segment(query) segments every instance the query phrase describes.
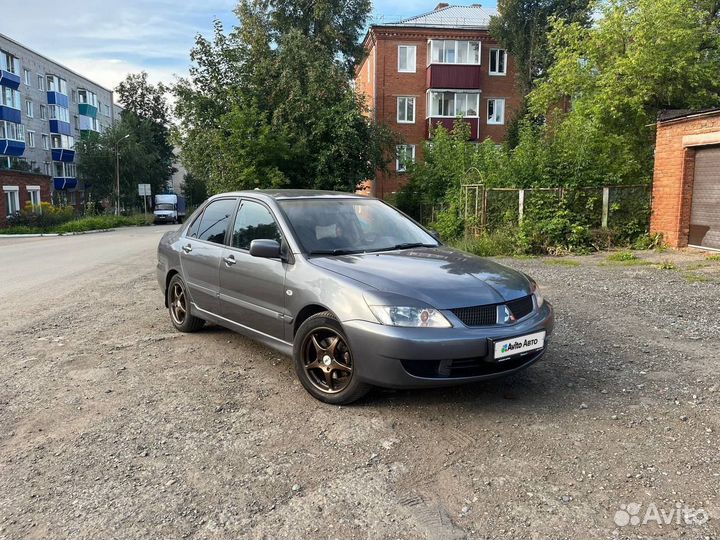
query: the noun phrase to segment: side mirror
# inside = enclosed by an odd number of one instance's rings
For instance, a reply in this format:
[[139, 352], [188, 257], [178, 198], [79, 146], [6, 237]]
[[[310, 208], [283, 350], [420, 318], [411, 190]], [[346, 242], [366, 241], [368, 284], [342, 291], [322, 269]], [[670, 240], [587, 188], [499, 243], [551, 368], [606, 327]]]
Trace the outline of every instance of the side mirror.
[[280, 245], [276, 240], [268, 239], [257, 239], [251, 241], [249, 252], [251, 256], [265, 258], [281, 258], [281, 249]]

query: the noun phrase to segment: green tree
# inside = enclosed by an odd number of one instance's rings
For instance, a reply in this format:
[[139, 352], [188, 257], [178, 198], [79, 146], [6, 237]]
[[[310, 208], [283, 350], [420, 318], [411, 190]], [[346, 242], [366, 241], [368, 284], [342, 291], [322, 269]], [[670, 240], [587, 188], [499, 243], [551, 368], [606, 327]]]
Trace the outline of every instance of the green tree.
[[182, 149], [183, 163], [192, 174], [206, 177], [210, 192], [242, 188], [267, 187], [288, 187], [353, 190], [359, 182], [374, 175], [376, 169], [386, 166], [394, 140], [388, 130], [369, 121], [360, 98], [353, 90], [348, 74], [359, 52], [356, 44], [369, 7], [365, 1], [343, 3], [315, 2], [243, 0], [237, 8], [238, 26], [227, 34], [217, 22], [212, 41], [198, 35], [191, 56], [194, 62], [189, 77], [179, 82], [174, 89], [177, 100], [175, 112], [181, 121], [176, 137]]
[[167, 168], [157, 149], [152, 142], [154, 134], [152, 125], [144, 121], [140, 121], [133, 115], [123, 115], [121, 120], [101, 134], [91, 134], [80, 139], [76, 144], [79, 178], [84, 182], [89, 199], [96, 201], [106, 200], [114, 203], [116, 199], [116, 147], [119, 155], [120, 186], [121, 206], [129, 210], [141, 206], [141, 200], [138, 196], [137, 184], [144, 183], [151, 185], [153, 193], [162, 192], [166, 186]]
[[[531, 109], [537, 114], [550, 113], [550, 122], [559, 136], [582, 136], [583, 132], [594, 134], [594, 139], [582, 138], [586, 143], [600, 150], [603, 156], [620, 149], [632, 168], [637, 169], [641, 177], [648, 178], [652, 168], [653, 128], [658, 112], [664, 109], [700, 109], [720, 105], [720, 34], [718, 30], [718, 3], [692, 0], [614, 0], [597, 4], [598, 19], [591, 28], [560, 20], [555, 21], [549, 40], [555, 61], [530, 96]], [[567, 114], [552, 112], [560, 101], [570, 97], [572, 110]]]
[[123, 111], [121, 115], [125, 131], [133, 134], [138, 144], [144, 147], [148, 155], [153, 155], [157, 161], [152, 168], [160, 176], [151, 184], [159, 186], [160, 191], [164, 191], [172, 175], [176, 170], [173, 165], [175, 158], [171, 142], [170, 121], [170, 110], [167, 100], [169, 89], [162, 82], [155, 85], [149, 83], [147, 73], [143, 71], [137, 74], [130, 74], [120, 83], [116, 89], [119, 101], [123, 107]]
[[518, 87], [523, 95], [527, 95], [532, 89], [536, 79], [547, 71], [552, 63], [552, 52], [548, 46], [548, 36], [553, 20], [558, 19], [583, 26], [588, 26], [590, 19], [589, 0], [498, 0], [498, 16], [492, 18], [489, 31], [511, 55], [516, 63]]

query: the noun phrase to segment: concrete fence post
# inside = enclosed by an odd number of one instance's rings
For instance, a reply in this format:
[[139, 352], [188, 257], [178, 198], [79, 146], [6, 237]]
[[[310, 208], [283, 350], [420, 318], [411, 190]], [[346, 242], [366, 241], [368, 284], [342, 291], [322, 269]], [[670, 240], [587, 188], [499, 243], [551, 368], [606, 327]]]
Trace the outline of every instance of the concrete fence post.
[[601, 224], [602, 228], [608, 228], [609, 204], [609, 187], [603, 187], [602, 215], [602, 220]]
[[524, 214], [524, 210], [525, 190], [523, 189], [519, 189], [518, 192], [518, 210], [519, 214], [518, 223], [522, 224]]

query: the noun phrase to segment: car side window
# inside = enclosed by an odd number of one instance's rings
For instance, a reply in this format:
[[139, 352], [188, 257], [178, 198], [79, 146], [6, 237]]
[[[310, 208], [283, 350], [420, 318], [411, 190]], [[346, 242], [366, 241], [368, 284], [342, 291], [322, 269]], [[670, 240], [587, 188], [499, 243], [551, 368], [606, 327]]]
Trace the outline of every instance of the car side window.
[[220, 199], [209, 204], [204, 211], [202, 216], [199, 220], [199, 224], [195, 238], [219, 244], [223, 244], [228, 226], [236, 204], [236, 199]]
[[249, 250], [252, 240], [261, 239], [271, 239], [280, 242], [281, 238], [280, 232], [278, 226], [269, 210], [262, 204], [252, 201], [242, 201], [242, 203], [236, 217], [232, 237], [232, 247], [245, 250]]
[[197, 238], [197, 235], [202, 217], [202, 213], [198, 213], [198, 214], [192, 222], [187, 231], [186, 236], [190, 238]]

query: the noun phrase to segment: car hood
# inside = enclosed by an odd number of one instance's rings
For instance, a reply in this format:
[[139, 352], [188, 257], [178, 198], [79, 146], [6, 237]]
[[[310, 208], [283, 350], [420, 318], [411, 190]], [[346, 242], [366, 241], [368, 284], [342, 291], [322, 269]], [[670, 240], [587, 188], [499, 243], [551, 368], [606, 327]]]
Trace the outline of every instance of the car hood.
[[311, 264], [347, 277], [384, 292], [417, 299], [439, 309], [444, 309], [505, 302], [531, 294], [530, 282], [525, 275], [487, 259], [444, 247], [432, 248], [422, 248], [375, 253], [313, 258], [309, 260]]

